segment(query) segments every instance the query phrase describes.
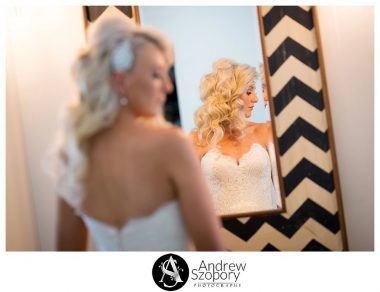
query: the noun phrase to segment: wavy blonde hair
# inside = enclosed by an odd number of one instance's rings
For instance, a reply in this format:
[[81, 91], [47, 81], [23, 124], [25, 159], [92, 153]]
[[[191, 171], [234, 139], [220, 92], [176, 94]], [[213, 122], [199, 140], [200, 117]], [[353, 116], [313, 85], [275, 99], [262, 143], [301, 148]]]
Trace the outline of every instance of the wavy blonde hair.
[[120, 108], [120, 97], [114, 89], [111, 76], [114, 71], [112, 67], [112, 53], [119, 44], [126, 41], [131, 43], [133, 54], [132, 66], [129, 70], [133, 70], [136, 54], [146, 43], [153, 43], [162, 51], [169, 64], [172, 64], [173, 54], [171, 45], [164, 35], [154, 30], [138, 27], [127, 18], [113, 17], [104, 19], [89, 28], [88, 42], [80, 52], [73, 66], [73, 75], [79, 89], [79, 100], [67, 107], [64, 114], [62, 128], [54, 145], [48, 156], [48, 171], [54, 176], [58, 195], [62, 196], [70, 205], [78, 209], [85, 196], [84, 182], [88, 169], [88, 153], [91, 142], [91, 138], [101, 131], [112, 126], [117, 118]]
[[228, 59], [219, 59], [213, 65], [212, 72], [202, 77], [200, 87], [201, 100], [203, 104], [196, 112], [194, 116], [195, 123], [198, 131], [198, 144], [216, 146], [226, 133], [236, 139], [242, 136], [242, 130], [245, 125], [243, 113], [244, 107], [244, 103], [241, 97], [247, 90], [250, 85], [254, 85], [257, 75], [255, 68], [246, 64], [240, 64]]

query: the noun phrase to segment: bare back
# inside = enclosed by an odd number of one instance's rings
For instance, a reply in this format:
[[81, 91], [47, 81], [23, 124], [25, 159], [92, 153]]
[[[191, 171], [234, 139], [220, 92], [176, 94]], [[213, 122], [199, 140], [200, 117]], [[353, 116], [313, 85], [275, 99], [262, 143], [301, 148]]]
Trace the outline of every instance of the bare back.
[[83, 205], [83, 210], [87, 215], [120, 228], [127, 223], [128, 219], [142, 217], [150, 214], [163, 204], [176, 197], [175, 191], [170, 181], [165, 161], [168, 157], [165, 143], [167, 136], [173, 135], [174, 128], [155, 128], [135, 122], [127, 125], [119, 125], [97, 135], [93, 140], [92, 147], [89, 154], [89, 167], [87, 183], [87, 195]]

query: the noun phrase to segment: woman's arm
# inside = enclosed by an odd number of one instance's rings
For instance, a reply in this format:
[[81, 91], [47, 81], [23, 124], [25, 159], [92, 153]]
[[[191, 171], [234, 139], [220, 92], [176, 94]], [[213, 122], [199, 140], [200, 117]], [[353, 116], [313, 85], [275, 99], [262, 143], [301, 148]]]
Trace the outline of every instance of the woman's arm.
[[276, 194], [276, 203], [277, 207], [281, 207], [282, 205], [280, 191], [279, 180], [277, 168], [276, 157], [275, 149], [273, 139], [273, 134], [272, 129], [271, 122], [267, 122], [265, 125], [266, 129], [267, 141], [267, 149], [269, 154], [271, 165], [272, 180], [273, 182]]
[[280, 191], [279, 180], [277, 168], [276, 159], [275, 148], [273, 142], [270, 142], [267, 147], [268, 147], [268, 151], [270, 159], [271, 165], [272, 180], [274, 185], [274, 187], [276, 194], [276, 204], [279, 209], [282, 205]]
[[178, 133], [173, 135], [170, 148], [171, 156], [170, 162], [168, 163], [170, 176], [174, 183], [180, 203], [185, 223], [190, 235], [193, 240], [197, 250], [207, 251], [218, 250], [218, 251], [225, 250], [220, 233], [221, 223], [215, 212], [211, 195], [209, 192], [207, 185], [202, 173], [195, 149], [191, 143], [190, 139], [183, 134]]
[[59, 197], [58, 206], [57, 238], [57, 251], [85, 251], [87, 244], [87, 230], [85, 225], [81, 218], [76, 214], [73, 208], [66, 203], [63, 199]]

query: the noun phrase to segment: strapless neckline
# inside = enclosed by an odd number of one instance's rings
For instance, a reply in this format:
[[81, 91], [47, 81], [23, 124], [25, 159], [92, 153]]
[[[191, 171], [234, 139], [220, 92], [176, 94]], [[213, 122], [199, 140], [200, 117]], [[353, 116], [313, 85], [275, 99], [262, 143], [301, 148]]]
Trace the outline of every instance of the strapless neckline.
[[248, 151], [243, 154], [239, 160], [233, 157], [222, 153], [221, 149], [213, 148], [206, 153], [201, 161], [201, 168], [207, 180], [208, 185], [213, 197], [217, 214], [222, 215], [247, 214], [258, 211], [272, 209], [274, 204], [272, 197], [273, 185], [271, 175], [271, 164], [268, 150], [261, 143], [253, 143]]
[[96, 223], [106, 228], [118, 232], [116, 233], [121, 233], [125, 231], [128, 227], [129, 226], [133, 224], [143, 224], [148, 221], [153, 220], [154, 217], [160, 216], [159, 214], [163, 212], [167, 209], [172, 208], [178, 204], [178, 200], [174, 199], [167, 202], [166, 202], [159, 207], [150, 214], [145, 216], [137, 217], [129, 219], [127, 222], [120, 227], [118, 227], [114, 225], [95, 218], [86, 214], [82, 213], [81, 215], [84, 220], [86, 221], [88, 220]]
[[81, 215], [95, 243], [97, 250], [110, 251], [162, 251], [189, 250], [193, 249], [192, 242], [189, 237], [182, 217], [179, 201], [176, 198], [160, 206], [152, 213], [143, 217], [131, 218], [120, 228], [110, 224], [83, 214]]
[[235, 162], [236, 166], [240, 166], [242, 161], [246, 157], [251, 153], [256, 146], [260, 147], [264, 150], [267, 151], [263, 145], [259, 143], [253, 143], [249, 148], [249, 150], [242, 154], [238, 159], [230, 155], [226, 154], [225, 154], [218, 148], [213, 148], [209, 150], [202, 156], [201, 161], [210, 153], [215, 152], [222, 156], [227, 158]]

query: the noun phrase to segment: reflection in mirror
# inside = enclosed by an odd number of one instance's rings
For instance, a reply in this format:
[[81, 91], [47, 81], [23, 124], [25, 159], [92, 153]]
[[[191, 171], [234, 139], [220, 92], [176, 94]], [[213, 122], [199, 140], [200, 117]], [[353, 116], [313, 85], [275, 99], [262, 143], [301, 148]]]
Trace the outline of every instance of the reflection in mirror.
[[222, 216], [244, 216], [259, 212], [274, 210], [281, 210], [282, 206], [276, 163], [276, 158], [263, 65], [259, 27], [256, 7], [139, 7], [141, 25], [146, 26], [153, 26], [165, 32], [174, 43], [175, 59], [175, 76], [181, 122], [182, 127], [192, 138], [200, 158], [201, 165], [214, 199], [217, 213]]

